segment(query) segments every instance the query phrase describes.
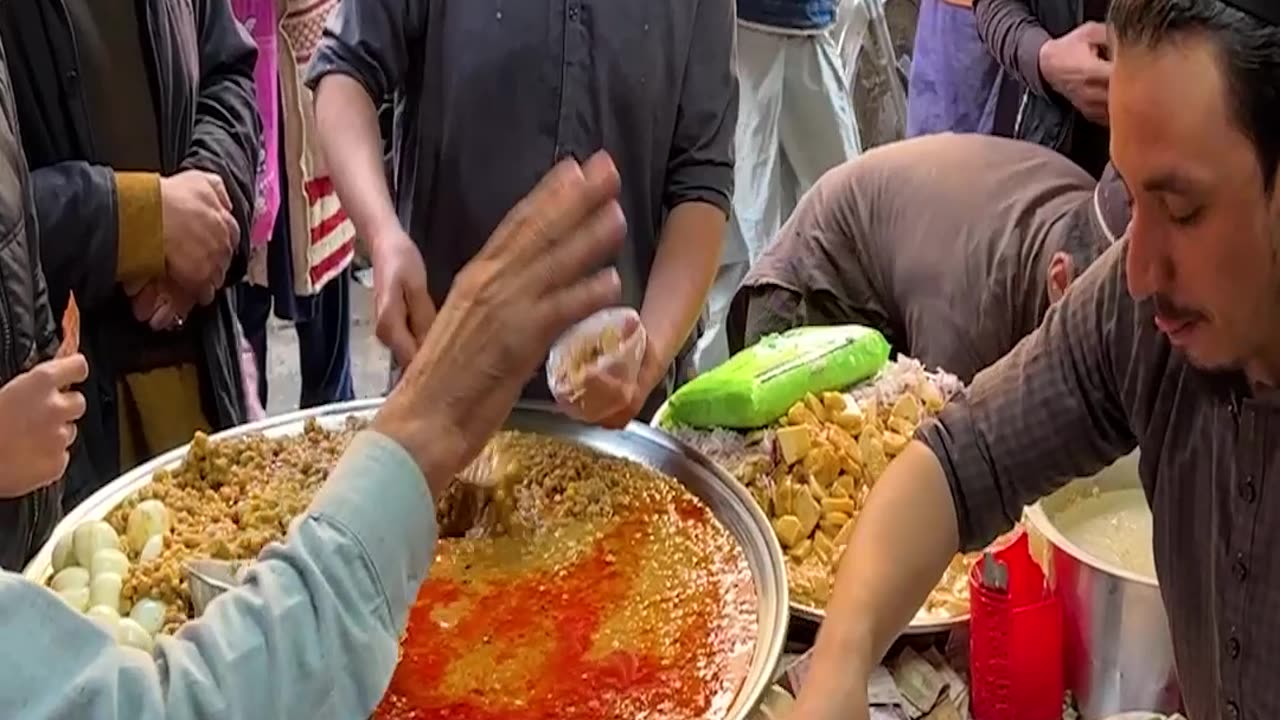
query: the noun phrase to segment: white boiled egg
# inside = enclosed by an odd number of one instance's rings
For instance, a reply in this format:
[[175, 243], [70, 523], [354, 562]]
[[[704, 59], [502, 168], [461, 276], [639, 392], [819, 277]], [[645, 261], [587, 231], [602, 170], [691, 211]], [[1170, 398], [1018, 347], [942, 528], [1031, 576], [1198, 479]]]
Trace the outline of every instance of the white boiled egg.
[[73, 533], [65, 533], [59, 538], [54, 547], [52, 555], [52, 564], [54, 572], [58, 572], [67, 567], [74, 565], [76, 561], [74, 550]]
[[96, 552], [91, 560], [90, 571], [91, 577], [96, 577], [104, 572], [117, 574], [123, 577], [129, 569], [129, 562], [127, 556], [119, 550], [111, 548], [105, 548]]
[[99, 550], [108, 548], [120, 550], [119, 538], [112, 526], [103, 521], [91, 521], [82, 524], [76, 528], [73, 534], [74, 553], [78, 564], [86, 569], [91, 567], [93, 555]]
[[151, 634], [157, 633], [162, 629], [167, 611], [167, 606], [162, 602], [152, 599], [143, 599], [135, 603], [129, 614], [130, 618]]
[[147, 562], [156, 559], [162, 554], [164, 546], [164, 536], [160, 535], [155, 535], [150, 537], [142, 548], [139, 554], [139, 562]]
[[152, 635], [137, 622], [130, 618], [122, 618], [117, 621], [116, 632], [116, 639], [120, 644], [137, 648], [150, 653], [155, 645]]
[[104, 572], [92, 578], [89, 586], [90, 592], [90, 605], [95, 606], [103, 606], [108, 607], [118, 614], [120, 605], [120, 598], [123, 585], [122, 577], [118, 574], [109, 572]]
[[116, 634], [117, 629], [120, 619], [118, 612], [113, 608], [106, 606], [96, 605], [89, 608], [85, 615], [93, 621], [114, 638]]
[[83, 613], [88, 608], [90, 600], [90, 595], [89, 588], [86, 586], [57, 591], [57, 595], [72, 608], [78, 612]]
[[54, 575], [49, 586], [56, 592], [89, 587], [90, 573], [86, 568], [75, 566], [65, 568]]
[[130, 512], [127, 523], [126, 534], [130, 547], [136, 552], [141, 551], [151, 537], [165, 534], [169, 528], [170, 519], [167, 508], [158, 500], [151, 499], [141, 502]]

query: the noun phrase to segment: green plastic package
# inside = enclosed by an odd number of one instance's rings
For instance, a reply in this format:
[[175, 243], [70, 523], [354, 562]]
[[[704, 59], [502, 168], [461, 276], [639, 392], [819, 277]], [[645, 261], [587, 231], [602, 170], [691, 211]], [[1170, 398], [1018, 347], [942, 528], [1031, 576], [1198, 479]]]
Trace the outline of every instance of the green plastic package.
[[797, 328], [761, 339], [757, 344], [738, 353], [722, 365], [696, 378], [676, 391], [669, 400], [663, 422], [697, 428], [723, 428], [748, 429], [766, 426], [780, 417], [807, 394], [846, 388], [874, 376], [888, 361], [890, 345], [877, 330], [857, 325]]

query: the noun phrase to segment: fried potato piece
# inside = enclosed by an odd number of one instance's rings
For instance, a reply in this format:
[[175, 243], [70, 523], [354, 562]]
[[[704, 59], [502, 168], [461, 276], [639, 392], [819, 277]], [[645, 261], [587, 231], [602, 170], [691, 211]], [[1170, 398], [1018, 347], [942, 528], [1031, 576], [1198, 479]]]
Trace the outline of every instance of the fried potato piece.
[[856, 504], [852, 499], [847, 499], [827, 498], [820, 502], [821, 508], [824, 514], [835, 513], [842, 513], [847, 516], [851, 516], [859, 510]]
[[821, 505], [814, 498], [809, 487], [805, 486], [797, 489], [794, 498], [794, 512], [801, 524], [802, 535], [809, 536], [817, 526], [821, 516]]
[[903, 393], [897, 400], [894, 405], [891, 413], [892, 417], [901, 419], [913, 426], [919, 424], [921, 420], [921, 410], [918, 402], [914, 395], [907, 393]]
[[773, 494], [773, 508], [776, 515], [781, 516], [793, 514], [793, 506], [794, 484], [788, 480], [784, 480], [775, 484]]
[[890, 457], [895, 457], [903, 451], [909, 442], [908, 437], [896, 432], [890, 431], [883, 435], [883, 444], [884, 452]]
[[820, 399], [824, 408], [830, 413], [839, 413], [844, 411], [848, 406], [845, 396], [837, 392], [823, 392]]
[[775, 532], [780, 542], [784, 548], [790, 548], [796, 545], [804, 536], [801, 523], [799, 519], [793, 515], [785, 515], [774, 520], [772, 524]]
[[839, 474], [841, 467], [835, 451], [829, 446], [819, 445], [811, 450], [803, 459], [802, 466], [807, 473], [824, 489], [830, 486]]
[[788, 465], [792, 465], [802, 460], [808, 453], [811, 447], [811, 440], [809, 428], [805, 425], [800, 424], [778, 429], [777, 434], [777, 439], [783, 458]]

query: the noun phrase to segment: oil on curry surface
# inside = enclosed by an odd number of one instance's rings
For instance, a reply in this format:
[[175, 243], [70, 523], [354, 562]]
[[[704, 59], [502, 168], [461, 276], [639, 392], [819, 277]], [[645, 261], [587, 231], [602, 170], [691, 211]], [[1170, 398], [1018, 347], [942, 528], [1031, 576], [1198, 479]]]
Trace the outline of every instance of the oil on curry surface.
[[443, 527], [470, 526], [463, 537], [441, 540], [435, 565], [412, 610], [399, 666], [375, 717], [385, 720], [421, 719], [482, 720], [696, 718], [724, 718], [748, 670], [756, 635], [756, 598], [745, 554], [705, 506], [673, 479], [630, 461], [605, 456], [574, 444], [542, 436], [504, 432], [479, 460], [498, 479], [482, 485], [459, 486], [443, 503]]

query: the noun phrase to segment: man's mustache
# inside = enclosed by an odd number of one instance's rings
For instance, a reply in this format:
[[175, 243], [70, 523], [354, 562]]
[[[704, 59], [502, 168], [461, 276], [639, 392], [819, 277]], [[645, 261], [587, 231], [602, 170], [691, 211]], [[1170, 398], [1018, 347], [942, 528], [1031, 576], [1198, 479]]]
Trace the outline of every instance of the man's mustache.
[[1178, 322], [1189, 322], [1197, 320], [1203, 317], [1203, 313], [1180, 305], [1165, 295], [1156, 295], [1153, 299], [1155, 314], [1169, 321]]

